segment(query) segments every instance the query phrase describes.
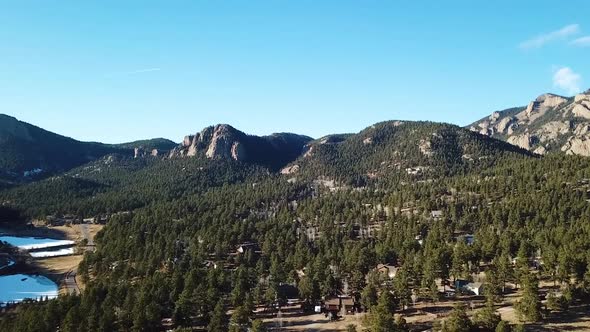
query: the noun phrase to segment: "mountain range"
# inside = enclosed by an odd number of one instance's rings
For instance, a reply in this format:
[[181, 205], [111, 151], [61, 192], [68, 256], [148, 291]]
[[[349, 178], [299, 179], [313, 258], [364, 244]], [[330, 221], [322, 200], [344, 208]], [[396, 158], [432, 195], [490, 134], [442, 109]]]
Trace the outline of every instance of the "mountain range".
[[[331, 135], [315, 140], [306, 136], [289, 133], [278, 133], [267, 136], [248, 135], [226, 124], [209, 126], [194, 134], [188, 135], [179, 143], [160, 138], [117, 144], [106, 144], [95, 142], [82, 142], [50, 132], [7, 115], [0, 115], [0, 188], [61, 173], [112, 154], [133, 158], [179, 159], [197, 157], [213, 160], [226, 159], [265, 167], [272, 171], [287, 174], [313, 169], [332, 175], [346, 176], [332, 170], [337, 169], [369, 177], [376, 177], [392, 168], [406, 169], [410, 172], [422, 172], [426, 170], [462, 167], [470, 161], [485, 159], [491, 148], [497, 151], [515, 153], [515, 146], [539, 155], [550, 153], [560, 153], [590, 156], [590, 90], [572, 97], [544, 94], [524, 106], [494, 112], [489, 116], [475, 122], [464, 129], [456, 126], [426, 122], [410, 122], [394, 121], [379, 123], [356, 134]], [[349, 163], [345, 168], [334, 166]]]

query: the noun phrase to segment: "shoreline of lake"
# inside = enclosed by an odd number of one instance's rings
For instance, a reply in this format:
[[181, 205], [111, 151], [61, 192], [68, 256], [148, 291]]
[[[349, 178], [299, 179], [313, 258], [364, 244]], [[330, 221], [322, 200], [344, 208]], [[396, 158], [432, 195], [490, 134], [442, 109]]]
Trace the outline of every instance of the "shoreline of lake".
[[[0, 284], [5, 284], [0, 291], [0, 301], [14, 303], [20, 300], [13, 292], [13, 288], [18, 289], [27, 298], [39, 299], [51, 294], [50, 299], [64, 292], [71, 292], [65, 286], [64, 280], [66, 275], [75, 269], [75, 265], [67, 267], [67, 271], [60, 267], [58, 262], [61, 257], [67, 261], [75, 261], [82, 258], [76, 255], [73, 247], [76, 244], [72, 235], [69, 231], [29, 225], [17, 227], [0, 227], [0, 237], [4, 237], [4, 241], [18, 249], [17, 253], [12, 253], [10, 259], [13, 264], [8, 264], [0, 268]], [[52, 257], [51, 252], [51, 242], [58, 244], [73, 246], [67, 249], [67, 255]], [[26, 248], [30, 247], [42, 249], [48, 243], [50, 244], [46, 251], [37, 252], [37, 254], [49, 253], [36, 258], [32, 253], [25, 254]], [[45, 287], [35, 284], [39, 280], [43, 281]], [[20, 284], [19, 280], [30, 283], [26, 285]], [[65, 252], [63, 248], [58, 245], [59, 251]], [[27, 296], [28, 288], [32, 292]], [[40, 294], [36, 289], [43, 289]], [[71, 255], [76, 257], [70, 259]], [[21, 276], [20, 279], [14, 276]]]

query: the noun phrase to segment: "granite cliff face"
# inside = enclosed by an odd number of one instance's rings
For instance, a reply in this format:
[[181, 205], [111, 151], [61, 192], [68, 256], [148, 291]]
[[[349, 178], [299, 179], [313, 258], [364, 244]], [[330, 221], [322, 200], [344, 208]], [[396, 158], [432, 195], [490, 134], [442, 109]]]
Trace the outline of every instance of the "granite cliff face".
[[570, 154], [590, 156], [590, 90], [569, 98], [552, 94], [543, 94], [532, 101], [525, 107], [519, 107], [493, 113], [489, 116], [474, 123], [469, 126], [472, 131], [503, 140], [538, 154], [561, 151]]
[[312, 139], [308, 137], [287, 133], [282, 133], [259, 137], [246, 134], [226, 124], [207, 127], [195, 134], [185, 136], [181, 144], [170, 151], [169, 158], [191, 157], [202, 156], [213, 160], [226, 159], [263, 165], [275, 169], [279, 168], [297, 158], [303, 151], [304, 146]]

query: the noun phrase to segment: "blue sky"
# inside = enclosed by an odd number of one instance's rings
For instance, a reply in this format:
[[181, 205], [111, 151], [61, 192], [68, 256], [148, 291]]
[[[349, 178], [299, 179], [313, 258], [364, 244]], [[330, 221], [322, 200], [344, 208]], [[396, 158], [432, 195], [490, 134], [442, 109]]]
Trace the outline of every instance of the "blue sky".
[[525, 104], [541, 93], [550, 92], [566, 95], [590, 88], [590, 26], [588, 1], [377, 1], [257, 0], [241, 1], [36, 1], [20, 0], [0, 3], [0, 112], [77, 139], [114, 143], [152, 137], [166, 137], [180, 142], [182, 136], [212, 124], [229, 123], [246, 132], [256, 134], [291, 131], [317, 137], [330, 133], [358, 131], [378, 121], [396, 119], [441, 121], [465, 125], [496, 110]]

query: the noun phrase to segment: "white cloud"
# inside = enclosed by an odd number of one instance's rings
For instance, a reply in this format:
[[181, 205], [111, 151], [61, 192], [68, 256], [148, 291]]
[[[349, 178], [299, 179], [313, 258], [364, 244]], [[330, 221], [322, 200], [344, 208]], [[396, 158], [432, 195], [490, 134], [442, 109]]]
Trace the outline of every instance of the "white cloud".
[[520, 44], [520, 48], [524, 49], [528, 49], [539, 48], [550, 42], [557, 40], [561, 40], [576, 34], [580, 32], [580, 28], [578, 24], [572, 24], [564, 27], [558, 30], [553, 31], [548, 33], [542, 34], [531, 39], [525, 41]]
[[582, 47], [589, 47], [590, 45], [590, 36], [583, 36], [585, 37], [581, 37], [574, 40], [570, 43], [572, 45]]
[[554, 72], [553, 79], [553, 85], [563, 90], [567, 91], [568, 94], [572, 95], [577, 93], [581, 91], [580, 87], [582, 78], [579, 74], [575, 73], [571, 68], [567, 67], [561, 67]]

